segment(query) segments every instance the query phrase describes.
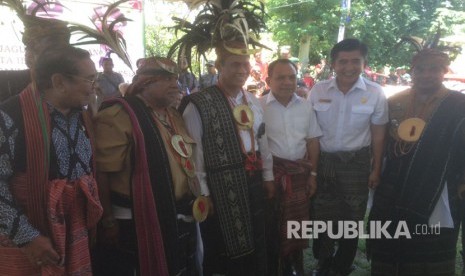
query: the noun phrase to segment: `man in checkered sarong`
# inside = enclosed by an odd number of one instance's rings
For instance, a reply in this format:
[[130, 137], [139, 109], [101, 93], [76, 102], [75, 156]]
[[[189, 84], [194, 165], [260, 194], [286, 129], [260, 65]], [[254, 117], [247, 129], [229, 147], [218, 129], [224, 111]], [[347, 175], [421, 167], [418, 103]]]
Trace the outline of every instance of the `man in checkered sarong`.
[[[323, 133], [320, 140], [321, 154], [318, 169], [318, 186], [316, 195], [312, 203], [312, 220], [331, 221], [336, 225], [338, 221], [346, 220], [355, 221], [363, 221], [368, 197], [368, 188], [374, 188], [379, 183], [384, 144], [385, 126], [388, 120], [387, 103], [383, 91], [379, 85], [365, 79], [360, 76], [366, 64], [368, 50], [366, 45], [356, 39], [345, 39], [334, 46], [331, 51], [331, 65], [336, 73], [336, 78], [317, 83], [310, 92], [310, 100], [317, 115], [317, 119]], [[336, 241], [329, 238], [325, 232], [314, 244], [314, 253], [319, 262], [318, 273], [334, 275], [346, 275], [353, 270], [352, 265], [357, 248], [358, 239], [338, 239], [338, 248], [335, 253], [334, 245]], [[338, 229], [333, 229], [334, 234]]]

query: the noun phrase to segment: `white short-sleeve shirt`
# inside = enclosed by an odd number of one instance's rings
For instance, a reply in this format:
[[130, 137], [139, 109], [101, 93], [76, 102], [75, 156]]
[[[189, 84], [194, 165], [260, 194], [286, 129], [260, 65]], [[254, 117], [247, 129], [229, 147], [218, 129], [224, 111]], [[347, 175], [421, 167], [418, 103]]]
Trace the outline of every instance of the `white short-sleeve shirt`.
[[295, 161], [304, 157], [306, 152], [307, 139], [318, 137], [323, 135], [318, 125], [314, 111], [310, 103], [305, 99], [294, 94], [286, 107], [278, 102], [272, 92], [259, 99], [264, 111], [264, 119], [266, 131], [268, 139], [268, 146], [273, 156]]
[[370, 125], [385, 125], [388, 121], [388, 107], [386, 98], [382, 88], [378, 84], [360, 77], [352, 88], [345, 94], [339, 90], [335, 79], [319, 82], [314, 86], [310, 92], [309, 99], [317, 116], [317, 120], [324, 135], [320, 139], [321, 150], [326, 152], [349, 151], [353, 151], [358, 150], [371, 144], [371, 138]]

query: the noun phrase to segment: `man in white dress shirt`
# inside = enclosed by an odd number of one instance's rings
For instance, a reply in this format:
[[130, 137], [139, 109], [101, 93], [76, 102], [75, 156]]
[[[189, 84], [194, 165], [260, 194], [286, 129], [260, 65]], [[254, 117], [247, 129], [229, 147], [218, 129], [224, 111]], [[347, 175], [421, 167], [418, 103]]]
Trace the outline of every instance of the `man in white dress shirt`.
[[204, 275], [211, 275], [215, 273], [230, 275], [266, 275], [266, 254], [264, 230], [264, 210], [265, 190], [270, 191], [268, 196], [272, 196], [273, 177], [272, 166], [272, 157], [267, 148], [267, 141], [262, 120], [263, 112], [259, 102], [254, 96], [242, 89], [250, 71], [249, 52], [244, 44], [236, 41], [229, 41], [220, 44], [216, 49], [217, 55], [216, 66], [219, 72], [218, 84], [205, 89], [202, 93], [195, 93], [184, 98], [180, 108], [190, 134], [197, 144], [194, 154], [196, 165], [196, 173], [199, 179], [202, 194], [208, 197], [212, 211], [204, 223], [200, 225], [204, 246]]
[[[386, 125], [388, 121], [387, 102], [381, 87], [377, 84], [360, 77], [367, 60], [367, 46], [356, 39], [345, 39], [334, 46], [331, 51], [331, 65], [336, 74], [336, 78], [317, 83], [310, 92], [310, 100], [317, 115], [317, 119], [323, 133], [320, 139], [321, 152], [318, 170], [318, 188], [313, 203], [312, 216], [313, 220], [332, 221], [334, 226], [340, 220], [363, 221], [365, 214], [368, 196], [368, 188], [375, 188], [379, 181], [380, 177]], [[347, 275], [353, 270], [352, 265], [357, 249], [358, 239], [339, 239], [337, 253], [334, 248], [335, 240], [330, 239], [326, 234], [320, 235], [313, 252], [319, 261], [318, 272], [322, 275]]]
[[[270, 260], [270, 267], [281, 260], [282, 266], [275, 266], [269, 275], [290, 275], [294, 272], [298, 275], [303, 275], [303, 249], [308, 247], [309, 239], [288, 239], [286, 228], [287, 221], [298, 221], [309, 220], [310, 202], [309, 198], [315, 193], [317, 185], [316, 179], [319, 154], [319, 144], [318, 137], [322, 134], [317, 122], [315, 114], [311, 105], [308, 101], [296, 94], [297, 84], [297, 66], [288, 59], [278, 59], [269, 64], [267, 83], [271, 89], [270, 93], [260, 99], [263, 109], [269, 148], [273, 156], [273, 160], [277, 203], [276, 210], [268, 210], [272, 213], [276, 212], [276, 219], [272, 220], [271, 224], [278, 227], [276, 237], [272, 243], [277, 245], [277, 250], [269, 253], [273, 255]], [[283, 267], [280, 274], [278, 267]]]

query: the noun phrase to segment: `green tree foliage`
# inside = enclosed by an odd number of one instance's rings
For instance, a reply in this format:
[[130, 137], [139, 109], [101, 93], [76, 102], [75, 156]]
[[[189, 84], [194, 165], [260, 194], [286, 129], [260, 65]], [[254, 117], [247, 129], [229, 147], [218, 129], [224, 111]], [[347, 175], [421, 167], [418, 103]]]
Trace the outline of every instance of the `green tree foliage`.
[[[465, 16], [465, 2], [461, 0], [450, 1], [428, 0], [353, 0], [349, 17], [346, 23], [345, 37], [356, 37], [367, 43], [370, 49], [369, 62], [373, 67], [388, 65], [396, 66], [407, 65], [413, 53], [413, 48], [406, 45], [396, 45], [402, 36], [414, 36], [422, 38], [430, 37], [437, 29], [440, 24], [442, 36], [447, 36], [459, 32], [464, 32]], [[303, 37], [309, 36], [311, 40], [309, 57], [312, 64], [320, 56], [327, 56], [330, 48], [336, 42], [341, 15], [340, 0], [297, 0], [290, 2], [283, 0], [268, 0], [267, 5], [271, 17], [267, 23], [273, 34], [273, 38], [281, 44], [289, 44], [297, 51]]]
[[269, 0], [267, 3], [268, 12], [270, 17], [267, 23], [268, 28], [273, 32], [273, 39], [281, 45], [292, 45], [292, 55], [297, 56], [299, 46], [303, 38], [310, 39], [311, 50], [309, 56], [310, 63], [317, 63], [321, 57], [325, 56], [331, 47], [337, 39], [337, 35], [340, 17], [340, 0], [313, 0], [309, 1], [295, 0], [290, 1], [286, 0]]
[[147, 25], [145, 28], [146, 50], [146, 56], [157, 56], [166, 57], [170, 47], [175, 42], [176, 38], [173, 31], [165, 27], [157, 25]]

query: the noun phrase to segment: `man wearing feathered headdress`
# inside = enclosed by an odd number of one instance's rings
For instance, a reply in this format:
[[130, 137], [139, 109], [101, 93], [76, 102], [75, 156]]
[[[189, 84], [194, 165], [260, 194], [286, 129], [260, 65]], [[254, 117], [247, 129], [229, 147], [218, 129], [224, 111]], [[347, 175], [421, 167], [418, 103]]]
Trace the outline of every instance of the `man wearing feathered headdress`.
[[[266, 260], [264, 207], [265, 203], [265, 187], [269, 197], [273, 196], [273, 188], [272, 157], [268, 150], [263, 121], [263, 112], [259, 102], [253, 95], [242, 88], [248, 77], [251, 68], [249, 57], [258, 50], [249, 49], [249, 45], [258, 45], [252, 33], [258, 33], [263, 26], [262, 7], [241, 1], [209, 1], [191, 25], [187, 25], [186, 35], [176, 42], [174, 46], [184, 50], [196, 46], [199, 53], [215, 46], [217, 58], [215, 65], [219, 73], [218, 84], [185, 98], [180, 107], [189, 132], [198, 145], [194, 154], [197, 168], [196, 173], [200, 181], [202, 194], [208, 197], [211, 211], [207, 220], [200, 225], [204, 246], [204, 274], [222, 273], [228, 275], [267, 275]], [[184, 52], [187, 56], [191, 53]]]
[[[463, 194], [465, 183], [465, 95], [448, 89], [443, 84], [444, 76], [447, 72], [450, 61], [448, 55], [436, 48], [426, 48], [419, 51], [411, 61], [412, 87], [389, 98], [389, 134], [387, 138], [387, 150], [385, 166], [380, 183], [376, 190], [370, 215], [370, 221], [391, 222], [387, 232], [395, 239], [389, 239], [385, 236], [367, 243], [368, 254], [372, 261], [371, 269], [372, 275], [431, 275], [455, 275], [456, 246], [461, 217], [463, 213]], [[393, 235], [402, 223], [409, 236], [400, 238]]]
[[[97, 72], [89, 52], [69, 45], [70, 32], [66, 22], [50, 19], [39, 18], [26, 13], [22, 1], [1, 1], [0, 4], [14, 8], [25, 25], [23, 40], [27, 49], [27, 62], [31, 70], [32, 83], [25, 86], [21, 92], [0, 105], [0, 153], [2, 160], [0, 164], [0, 252], [1, 275], [92, 275], [90, 255], [90, 234], [93, 233], [102, 214], [95, 177], [92, 122], [90, 112], [86, 109], [94, 92], [94, 85]], [[20, 91], [12, 91], [16, 94]]]

